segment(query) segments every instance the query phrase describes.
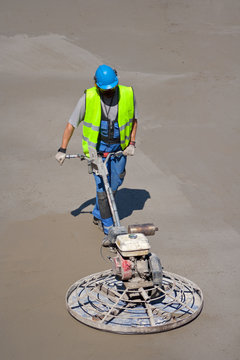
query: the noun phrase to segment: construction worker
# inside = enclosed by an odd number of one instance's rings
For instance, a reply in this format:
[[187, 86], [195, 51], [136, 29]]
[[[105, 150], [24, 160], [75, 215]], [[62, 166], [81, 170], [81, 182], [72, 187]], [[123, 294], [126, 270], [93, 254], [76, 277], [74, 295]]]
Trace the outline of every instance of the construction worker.
[[[89, 89], [85, 90], [84, 94], [79, 100], [66, 126], [63, 136], [61, 145], [55, 157], [58, 162], [62, 165], [65, 159], [67, 146], [75, 128], [83, 121], [83, 128], [82, 145], [84, 154], [89, 157], [89, 147], [93, 148], [105, 158], [109, 152], [116, 152], [123, 149], [123, 154], [119, 157], [111, 157], [108, 163], [109, 183], [114, 194], [122, 183], [125, 175], [126, 157], [134, 155], [135, 147], [135, 141], [137, 126], [137, 119], [136, 104], [132, 87], [120, 86], [116, 70], [106, 65], [100, 65], [96, 71], [94, 78], [95, 86]], [[105, 234], [108, 234], [109, 230], [113, 225], [113, 221], [106, 193], [103, 182], [100, 176], [94, 174], [96, 185], [96, 203], [92, 213], [93, 215], [93, 223], [102, 228]]]

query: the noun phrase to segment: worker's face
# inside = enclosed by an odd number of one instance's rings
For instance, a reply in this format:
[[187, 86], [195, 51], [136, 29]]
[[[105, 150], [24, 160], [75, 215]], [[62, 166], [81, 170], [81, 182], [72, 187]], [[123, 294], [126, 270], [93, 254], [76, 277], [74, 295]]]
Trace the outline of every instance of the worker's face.
[[113, 88], [108, 90], [104, 90], [99, 88], [100, 93], [105, 96], [111, 98], [113, 96], [114, 96], [116, 89], [116, 87]]

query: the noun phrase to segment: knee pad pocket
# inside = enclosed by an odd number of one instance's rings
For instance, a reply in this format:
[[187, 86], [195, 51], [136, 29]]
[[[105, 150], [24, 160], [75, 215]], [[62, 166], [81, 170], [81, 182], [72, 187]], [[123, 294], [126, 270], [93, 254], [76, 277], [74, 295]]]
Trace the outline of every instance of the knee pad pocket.
[[98, 199], [99, 208], [102, 219], [106, 219], [111, 217], [112, 215], [110, 209], [106, 192], [99, 192], [97, 193]]

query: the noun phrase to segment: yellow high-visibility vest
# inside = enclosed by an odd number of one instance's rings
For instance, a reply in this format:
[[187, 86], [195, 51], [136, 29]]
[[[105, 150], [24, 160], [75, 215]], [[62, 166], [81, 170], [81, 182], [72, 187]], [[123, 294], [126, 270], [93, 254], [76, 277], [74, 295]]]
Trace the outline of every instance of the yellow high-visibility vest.
[[[89, 147], [96, 149], [98, 141], [99, 134], [101, 121], [101, 101], [99, 91], [95, 86], [91, 88], [86, 90], [86, 107], [83, 125], [82, 146], [84, 154], [89, 158]], [[120, 144], [123, 151], [128, 145], [130, 141], [130, 137], [132, 129], [134, 117], [134, 98], [133, 91], [132, 87], [127, 87], [119, 84], [118, 120], [118, 124], [120, 133]]]

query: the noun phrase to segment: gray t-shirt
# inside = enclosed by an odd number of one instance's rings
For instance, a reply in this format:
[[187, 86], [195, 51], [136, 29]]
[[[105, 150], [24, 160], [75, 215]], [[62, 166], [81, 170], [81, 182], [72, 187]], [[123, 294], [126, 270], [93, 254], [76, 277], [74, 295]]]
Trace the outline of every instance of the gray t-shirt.
[[[112, 98], [109, 98], [101, 94], [101, 98], [102, 120], [106, 120], [113, 121], [117, 119], [118, 111], [118, 101], [119, 89], [117, 88]], [[68, 122], [75, 128], [80, 124], [80, 122], [84, 120], [85, 112], [86, 95], [84, 94], [79, 100]], [[134, 95], [135, 116], [136, 120], [138, 117], [135, 96]]]

